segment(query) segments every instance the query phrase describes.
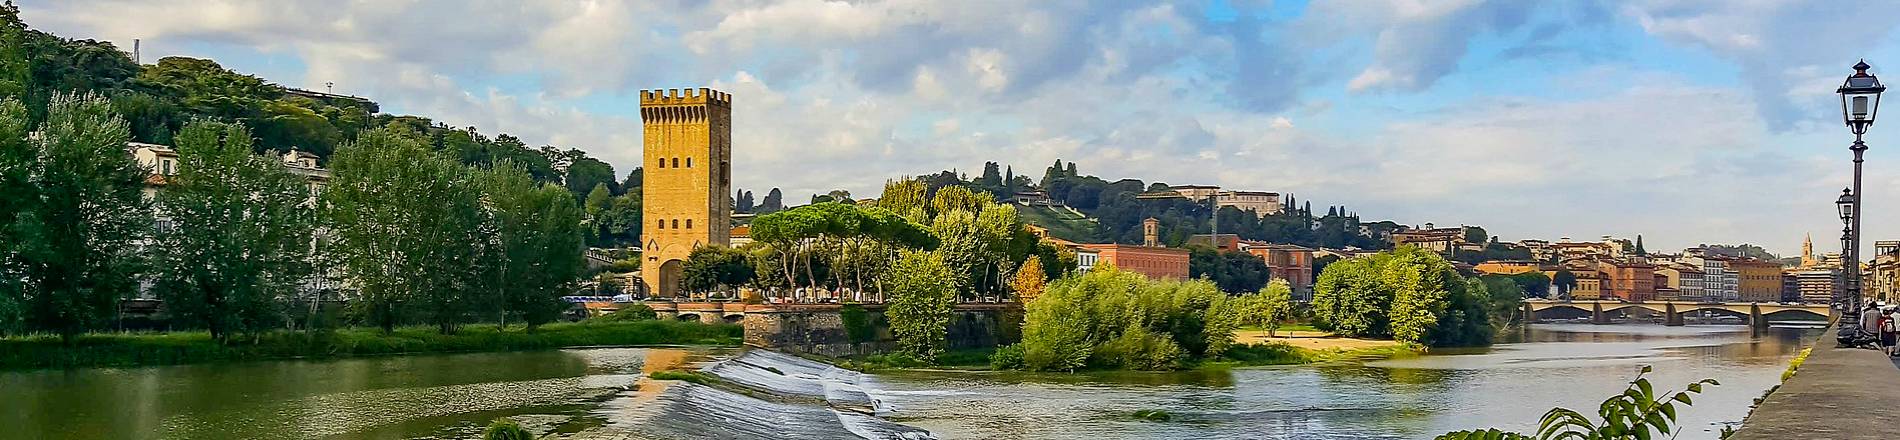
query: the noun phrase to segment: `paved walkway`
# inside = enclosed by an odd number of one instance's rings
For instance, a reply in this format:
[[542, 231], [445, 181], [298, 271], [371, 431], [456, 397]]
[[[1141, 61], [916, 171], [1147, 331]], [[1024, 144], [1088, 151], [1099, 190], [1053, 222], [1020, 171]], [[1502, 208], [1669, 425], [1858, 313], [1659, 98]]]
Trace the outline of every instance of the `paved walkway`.
[[1831, 439], [1835, 440], [1900, 439], [1900, 365], [1877, 350], [1835, 348], [1834, 329], [1830, 328], [1816, 342], [1812, 352], [1793, 378], [1784, 383], [1753, 411], [1731, 440]]

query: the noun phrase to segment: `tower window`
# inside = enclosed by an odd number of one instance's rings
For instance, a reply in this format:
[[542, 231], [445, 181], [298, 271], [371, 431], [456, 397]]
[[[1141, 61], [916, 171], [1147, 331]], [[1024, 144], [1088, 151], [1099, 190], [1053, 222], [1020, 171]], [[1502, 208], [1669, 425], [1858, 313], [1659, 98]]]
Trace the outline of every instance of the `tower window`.
[[685, 228], [687, 229], [691, 229], [692, 227], [692, 219], [687, 219], [685, 224]]
[[661, 219], [656, 221], [658, 230], [659, 229], [665, 229], [666, 223], [664, 219]]
[[666, 168], [666, 159], [664, 158], [660, 158], [658, 162], [657, 168]]
[[677, 168], [680, 166], [680, 162], [678, 157], [674, 157], [676, 158], [672, 158], [672, 167]]
[[680, 228], [680, 224], [678, 219], [673, 219], [672, 222], [672, 227], [676, 229]]
[[691, 157], [687, 157], [685, 162], [685, 166], [688, 168], [692, 168], [692, 159]]

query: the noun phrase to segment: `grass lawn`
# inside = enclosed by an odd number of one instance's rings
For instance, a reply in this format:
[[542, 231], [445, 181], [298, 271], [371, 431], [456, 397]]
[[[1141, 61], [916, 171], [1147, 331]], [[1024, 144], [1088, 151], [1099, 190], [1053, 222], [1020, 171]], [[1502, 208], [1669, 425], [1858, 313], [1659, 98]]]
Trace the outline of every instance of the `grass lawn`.
[[1054, 208], [1045, 206], [1018, 206], [1018, 212], [1024, 222], [1046, 228], [1052, 236], [1066, 240], [1084, 242], [1090, 242], [1094, 239], [1098, 225], [1084, 216], [1079, 216], [1065, 209]]
[[589, 322], [548, 324], [530, 333], [518, 325], [501, 331], [494, 325], [469, 325], [450, 335], [439, 334], [433, 326], [402, 327], [389, 334], [373, 328], [351, 328], [313, 333], [280, 331], [263, 334], [254, 339], [235, 338], [230, 344], [217, 344], [207, 332], [124, 333], [83, 335], [69, 344], [52, 335], [0, 338], [0, 370], [21, 369], [159, 365], [244, 360], [341, 357], [417, 353], [507, 351], [546, 349], [586, 346], [663, 345], [679, 344], [736, 346], [741, 342], [742, 326], [721, 323], [709, 324], [656, 320], [626, 322]]

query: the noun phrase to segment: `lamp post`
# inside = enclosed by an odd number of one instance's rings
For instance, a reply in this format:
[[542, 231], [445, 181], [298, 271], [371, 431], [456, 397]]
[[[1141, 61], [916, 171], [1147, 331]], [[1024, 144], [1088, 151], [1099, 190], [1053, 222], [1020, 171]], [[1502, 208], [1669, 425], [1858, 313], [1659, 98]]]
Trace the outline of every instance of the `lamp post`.
[[1861, 228], [1861, 182], [1863, 154], [1867, 147], [1862, 138], [1875, 119], [1881, 94], [1886, 89], [1875, 76], [1868, 73], [1869, 65], [1862, 60], [1853, 66], [1855, 73], [1849, 76], [1837, 90], [1841, 98], [1844, 123], [1857, 138], [1850, 147], [1853, 154], [1853, 179], [1851, 188], [1846, 190], [1836, 203], [1847, 229], [1843, 252], [1846, 288], [1837, 296], [1836, 307], [1841, 309], [1842, 322], [1837, 331], [1837, 341], [1844, 346], [1852, 345], [1863, 338], [1859, 323], [1861, 318], [1860, 263], [1858, 256]]

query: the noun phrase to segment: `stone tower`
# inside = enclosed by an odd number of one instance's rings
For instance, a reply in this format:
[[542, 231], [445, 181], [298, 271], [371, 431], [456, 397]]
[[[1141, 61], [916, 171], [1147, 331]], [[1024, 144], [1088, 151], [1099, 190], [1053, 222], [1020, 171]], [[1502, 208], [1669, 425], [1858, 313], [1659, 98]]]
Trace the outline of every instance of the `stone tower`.
[[729, 246], [730, 215], [731, 113], [730, 95], [707, 88], [689, 89], [646, 90], [640, 91], [640, 107], [644, 130], [643, 165], [644, 170], [642, 246], [644, 259], [641, 273], [648, 295], [666, 297], [679, 296], [683, 262], [694, 248], [711, 245]]
[[1143, 220], [1143, 246], [1156, 247], [1161, 246], [1158, 237], [1159, 222], [1157, 218], [1150, 217]]
[[1800, 267], [1805, 268], [1815, 267], [1819, 263], [1815, 257], [1812, 247], [1811, 233], [1805, 236], [1801, 251], [1801, 260]]

